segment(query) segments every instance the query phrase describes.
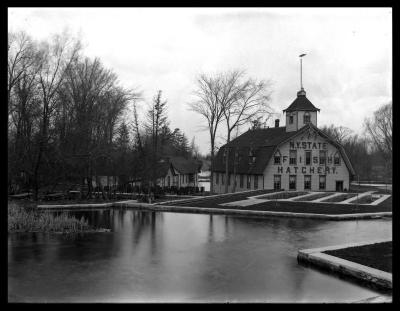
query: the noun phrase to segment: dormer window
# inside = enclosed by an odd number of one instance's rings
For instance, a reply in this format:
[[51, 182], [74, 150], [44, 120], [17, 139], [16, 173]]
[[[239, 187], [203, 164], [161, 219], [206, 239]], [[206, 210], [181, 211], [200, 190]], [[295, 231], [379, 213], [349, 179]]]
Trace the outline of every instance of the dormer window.
[[309, 112], [305, 112], [303, 116], [303, 123], [306, 124], [310, 123], [310, 114]]
[[249, 163], [250, 165], [254, 163], [255, 163], [256, 159], [255, 153], [253, 149], [251, 148], [249, 151]]

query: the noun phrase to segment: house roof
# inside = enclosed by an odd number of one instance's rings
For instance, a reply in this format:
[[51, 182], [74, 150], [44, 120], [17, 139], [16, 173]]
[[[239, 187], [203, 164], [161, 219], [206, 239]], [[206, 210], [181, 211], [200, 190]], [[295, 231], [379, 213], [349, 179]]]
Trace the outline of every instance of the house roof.
[[288, 108], [285, 109], [284, 112], [299, 111], [317, 111], [321, 110], [317, 108], [308, 100], [306, 96], [306, 92], [304, 90], [297, 92], [297, 97]]
[[226, 163], [224, 160], [224, 155], [225, 148], [229, 148], [228, 161], [228, 170], [233, 173], [234, 166], [235, 150], [238, 154], [236, 168], [236, 174], [263, 174], [268, 162], [275, 152], [278, 146], [301, 133], [309, 129], [315, 130], [320, 135], [337, 147], [341, 154], [351, 174], [354, 175], [355, 173], [350, 161], [347, 156], [343, 147], [337, 142], [316, 127], [311, 122], [297, 131], [287, 132], [285, 127], [281, 127], [250, 130], [241, 135], [227, 144], [221, 147], [216, 156], [214, 162], [214, 171], [221, 172], [225, 172], [226, 168]]
[[261, 146], [276, 146], [282, 141], [292, 136], [294, 132], [286, 132], [286, 127], [275, 127], [271, 128], [265, 128], [259, 129], [249, 130], [227, 144], [225, 147], [243, 147], [252, 146], [256, 147]]
[[165, 177], [167, 174], [170, 167], [173, 171], [173, 168], [171, 166], [171, 163], [167, 161], [165, 161], [157, 163], [156, 176], [158, 178]]
[[195, 173], [199, 172], [200, 166], [201, 168], [201, 163], [195, 160], [191, 159], [187, 159], [183, 157], [170, 157], [169, 160], [169, 164], [170, 162], [173, 167], [173, 168], [177, 173], [184, 174], [188, 174]]

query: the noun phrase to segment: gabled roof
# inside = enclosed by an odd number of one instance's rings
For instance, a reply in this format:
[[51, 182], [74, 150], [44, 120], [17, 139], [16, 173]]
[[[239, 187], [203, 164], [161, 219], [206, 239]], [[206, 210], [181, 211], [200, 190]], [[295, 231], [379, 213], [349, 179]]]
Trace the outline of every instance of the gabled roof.
[[[313, 130], [337, 147], [349, 170], [351, 175], [355, 174], [354, 170], [349, 159], [346, 154], [344, 148], [337, 142], [319, 129], [310, 122], [297, 131], [287, 132], [285, 127], [249, 130], [229, 143], [221, 147], [214, 160], [214, 171], [221, 172], [225, 172], [226, 166], [224, 159], [224, 152], [225, 148], [229, 147], [228, 167], [229, 172], [233, 173], [233, 166], [235, 149], [238, 154], [236, 169], [236, 174], [263, 174], [268, 162], [275, 152], [278, 146], [288, 141], [299, 134], [308, 130]], [[250, 157], [250, 150], [255, 158], [254, 164]]]
[[301, 111], [319, 111], [321, 110], [317, 108], [307, 99], [305, 91], [303, 90], [304, 91], [300, 91], [297, 93], [297, 97], [288, 108], [287, 108], [282, 112]]
[[171, 167], [171, 163], [167, 161], [164, 161], [162, 162], [157, 163], [157, 168], [156, 170], [157, 178], [165, 177], [167, 174], [170, 166], [173, 172], [173, 168]]
[[272, 128], [265, 128], [259, 129], [249, 130], [230, 142], [223, 147], [244, 147], [253, 145], [254, 146], [275, 146], [285, 139], [292, 136], [294, 132], [286, 132], [286, 127], [276, 127]]
[[201, 165], [198, 161], [190, 159], [187, 159], [183, 157], [170, 157], [169, 160], [173, 167], [176, 172], [182, 174], [192, 174], [199, 172], [199, 169]]

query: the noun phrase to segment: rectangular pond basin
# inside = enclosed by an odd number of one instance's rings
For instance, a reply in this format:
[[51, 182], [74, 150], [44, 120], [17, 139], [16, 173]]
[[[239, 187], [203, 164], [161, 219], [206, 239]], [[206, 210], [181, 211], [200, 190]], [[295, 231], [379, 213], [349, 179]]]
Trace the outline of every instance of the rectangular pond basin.
[[384, 195], [376, 194], [370, 194], [359, 198], [355, 200], [350, 202], [350, 203], [355, 204], [370, 204], [381, 198]]

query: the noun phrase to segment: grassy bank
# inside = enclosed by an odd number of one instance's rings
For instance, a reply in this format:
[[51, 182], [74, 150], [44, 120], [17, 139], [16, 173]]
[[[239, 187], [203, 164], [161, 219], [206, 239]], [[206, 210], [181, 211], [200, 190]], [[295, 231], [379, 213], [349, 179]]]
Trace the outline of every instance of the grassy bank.
[[336, 250], [326, 251], [324, 253], [344, 259], [380, 270], [387, 272], [392, 273], [392, 241], [367, 245], [347, 248], [341, 249]]
[[[329, 203], [318, 203], [283, 201], [272, 201], [264, 202], [248, 206], [229, 206], [229, 209], [251, 210], [283, 212], [304, 213], [329, 214], [335, 215], [340, 214], [370, 213], [383, 212], [392, 212], [392, 197], [390, 197], [376, 206], [372, 205]], [[219, 204], [243, 200], [254, 194], [234, 194], [236, 195], [221, 197], [210, 197], [199, 200], [165, 203], [165, 205], [188, 206], [203, 208], [216, 208], [220, 209], [225, 207]]]
[[87, 221], [84, 218], [78, 219], [65, 212], [57, 215], [47, 211], [37, 211], [31, 208], [23, 207], [15, 202], [9, 201], [8, 204], [8, 232], [46, 232], [69, 233], [89, 232], [98, 231], [98, 230], [89, 225]]

